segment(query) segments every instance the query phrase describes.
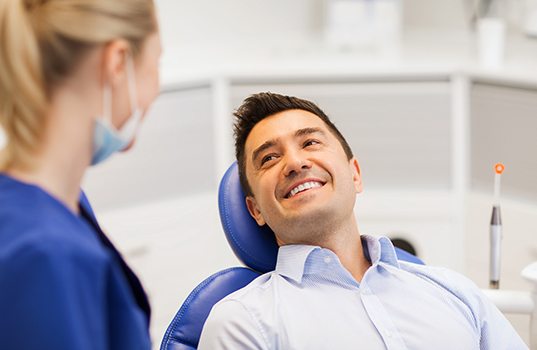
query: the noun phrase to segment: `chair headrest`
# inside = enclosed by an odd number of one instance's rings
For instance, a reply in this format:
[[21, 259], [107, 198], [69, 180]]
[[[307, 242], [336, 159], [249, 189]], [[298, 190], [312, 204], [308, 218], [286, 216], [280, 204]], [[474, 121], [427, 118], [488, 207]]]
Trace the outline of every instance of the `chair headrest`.
[[218, 196], [220, 219], [227, 239], [236, 256], [247, 266], [259, 272], [263, 273], [275, 270], [278, 250], [278, 246], [273, 231], [266, 225], [260, 227], [249, 213], [245, 204], [245, 195], [241, 187], [239, 178], [237, 162], [233, 162], [224, 175], [220, 183]]

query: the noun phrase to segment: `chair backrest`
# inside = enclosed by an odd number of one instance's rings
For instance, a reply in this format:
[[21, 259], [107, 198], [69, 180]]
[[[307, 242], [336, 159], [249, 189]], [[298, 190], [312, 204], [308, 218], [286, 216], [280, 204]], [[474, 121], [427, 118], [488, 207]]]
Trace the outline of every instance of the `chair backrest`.
[[[216, 273], [201, 282], [187, 298], [167, 329], [161, 344], [161, 350], [190, 350], [197, 349], [203, 325], [213, 305], [220, 300], [231, 293], [245, 286], [263, 273], [275, 270], [278, 248], [273, 231], [266, 226], [259, 227], [248, 211], [244, 200], [245, 196], [240, 184], [237, 165], [235, 161], [226, 172], [221, 181], [219, 188], [218, 199], [220, 219], [227, 239], [236, 256], [249, 268], [237, 267], [224, 270]], [[400, 249], [396, 248], [398, 259], [420, 264], [424, 263], [415, 256]]]
[[160, 350], [193, 350], [197, 349], [202, 329], [205, 322], [213, 305], [226, 296], [248, 284], [261, 274], [248, 268], [240, 267], [234, 267], [217, 272], [212, 275], [199, 284], [190, 294], [174, 317], [167, 330], [161, 343]]

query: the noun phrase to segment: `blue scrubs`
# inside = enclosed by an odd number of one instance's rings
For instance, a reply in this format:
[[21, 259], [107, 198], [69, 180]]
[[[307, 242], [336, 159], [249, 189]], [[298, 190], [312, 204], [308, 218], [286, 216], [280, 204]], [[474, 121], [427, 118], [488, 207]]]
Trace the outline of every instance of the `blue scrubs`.
[[98, 226], [89, 203], [82, 193], [80, 200], [80, 215], [75, 215], [61, 203], [37, 186], [26, 184], [0, 173], [0, 349], [11, 350], [49, 349], [54, 350], [89, 350], [150, 349], [150, 340], [148, 331], [150, 311], [148, 301], [139, 281]]

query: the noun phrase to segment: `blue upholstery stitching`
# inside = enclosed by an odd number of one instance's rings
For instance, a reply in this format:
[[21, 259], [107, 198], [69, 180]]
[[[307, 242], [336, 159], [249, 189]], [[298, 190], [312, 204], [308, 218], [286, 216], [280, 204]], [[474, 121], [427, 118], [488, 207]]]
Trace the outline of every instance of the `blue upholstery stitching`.
[[[203, 289], [211, 282], [216, 278], [223, 274], [225, 274], [230, 271], [243, 269], [243, 267], [233, 267], [218, 272], [201, 282], [189, 295], [179, 310], [174, 318], [172, 324], [168, 328], [164, 336], [164, 341], [161, 345], [161, 350], [165, 350], [167, 345], [173, 340], [171, 336], [175, 331], [178, 324], [182, 319], [185, 313], [189, 307], [192, 300], [197, 298], [197, 296], [200, 292]], [[185, 344], [190, 346], [195, 347], [195, 344]]]

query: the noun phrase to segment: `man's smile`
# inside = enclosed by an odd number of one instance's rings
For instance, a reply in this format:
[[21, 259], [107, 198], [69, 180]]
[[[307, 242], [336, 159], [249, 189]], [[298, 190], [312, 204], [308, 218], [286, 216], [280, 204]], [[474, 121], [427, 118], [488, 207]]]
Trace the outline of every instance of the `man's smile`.
[[289, 187], [285, 194], [284, 198], [287, 199], [291, 198], [304, 192], [324, 186], [325, 182], [321, 180], [317, 179], [313, 179], [304, 179], [295, 183]]

